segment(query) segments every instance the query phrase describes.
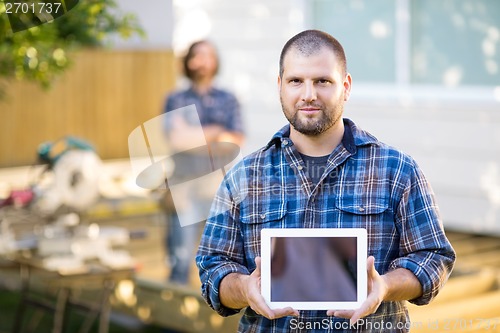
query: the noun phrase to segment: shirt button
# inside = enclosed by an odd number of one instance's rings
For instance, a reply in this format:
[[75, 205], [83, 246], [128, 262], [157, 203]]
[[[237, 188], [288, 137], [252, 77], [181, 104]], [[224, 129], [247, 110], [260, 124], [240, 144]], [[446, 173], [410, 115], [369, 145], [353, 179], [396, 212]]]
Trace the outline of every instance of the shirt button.
[[366, 209], [362, 206], [359, 206], [358, 211], [360, 212], [364, 212], [365, 210]]
[[287, 146], [289, 142], [288, 140], [284, 139], [282, 142], [284, 146]]
[[260, 218], [263, 219], [267, 218], [266, 217], [266, 214], [260, 214]]
[[298, 165], [300, 166], [297, 166], [298, 171], [299, 170], [303, 170], [303, 166], [302, 165]]

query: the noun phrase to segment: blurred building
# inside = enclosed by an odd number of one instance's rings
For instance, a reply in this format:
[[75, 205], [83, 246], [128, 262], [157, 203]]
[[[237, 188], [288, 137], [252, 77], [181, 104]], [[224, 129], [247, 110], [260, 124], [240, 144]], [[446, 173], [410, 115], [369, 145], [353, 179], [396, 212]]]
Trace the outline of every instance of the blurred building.
[[112, 49], [84, 51], [76, 58], [74, 67], [57, 82], [51, 91], [45, 92], [31, 85], [12, 84], [9, 101], [0, 105], [2, 116], [0, 166], [26, 165], [33, 162], [37, 143], [69, 134], [85, 137], [95, 144], [98, 152], [104, 159], [128, 157], [127, 136], [139, 124], [159, 114], [167, 91], [185, 83], [179, 76], [175, 56], [179, 56], [191, 42], [203, 38], [210, 38], [219, 48], [222, 66], [219, 81], [220, 85], [235, 92], [242, 103], [248, 136], [243, 152], [248, 153], [265, 144], [272, 134], [286, 122], [281, 112], [277, 87], [278, 59], [282, 46], [292, 35], [306, 28], [323, 29], [338, 38], [346, 49], [349, 70], [353, 77], [353, 92], [345, 114], [383, 141], [407, 151], [418, 161], [434, 187], [446, 226], [459, 230], [500, 234], [500, 7], [498, 0], [348, 0], [259, 0], [245, 1], [223, 0], [117, 0], [122, 10], [136, 13], [147, 34], [147, 39], [115, 40]]
[[247, 153], [261, 146], [285, 121], [281, 114], [276, 83], [279, 53], [286, 40], [303, 29], [314, 28], [325, 30], [339, 39], [346, 49], [349, 70], [353, 77], [352, 97], [346, 107], [346, 115], [382, 140], [411, 154], [419, 163], [433, 185], [446, 227], [473, 232], [500, 234], [500, 15], [500, 3], [495, 0], [379, 0], [278, 0], [272, 1], [178, 0], [173, 2], [175, 24], [173, 39], [174, 48], [182, 49], [192, 39], [207, 37], [215, 41], [222, 54], [221, 84], [236, 91], [243, 104], [248, 127], [249, 141], [245, 149]]

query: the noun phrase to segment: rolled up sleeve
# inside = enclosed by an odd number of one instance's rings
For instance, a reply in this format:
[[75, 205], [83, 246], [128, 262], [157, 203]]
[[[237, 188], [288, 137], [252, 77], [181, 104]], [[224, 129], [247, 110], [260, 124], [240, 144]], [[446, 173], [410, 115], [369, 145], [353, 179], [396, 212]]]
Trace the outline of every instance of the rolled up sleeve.
[[203, 297], [209, 306], [222, 316], [226, 317], [238, 313], [241, 309], [233, 309], [226, 307], [221, 303], [219, 293], [219, 287], [222, 279], [231, 273], [249, 274], [247, 268], [239, 264], [229, 262], [223, 258], [221, 258], [210, 256], [199, 256], [197, 259], [197, 263], [200, 270], [200, 275], [202, 282], [201, 292]]
[[427, 251], [421, 255], [412, 255], [394, 260], [391, 264], [391, 269], [402, 268], [408, 269], [410, 271], [417, 277], [422, 287], [423, 292], [421, 296], [408, 302], [418, 305], [425, 305], [431, 302], [431, 300], [435, 298], [444, 284], [445, 284], [452, 269], [455, 258], [452, 249], [445, 254], [438, 254], [437, 252]]
[[239, 206], [232, 199], [226, 186], [221, 185], [212, 206], [212, 216], [207, 220], [196, 258], [196, 263], [199, 270], [200, 279], [202, 283], [201, 289], [202, 295], [209, 306], [222, 316], [228, 316], [238, 313], [240, 309], [233, 309], [225, 307], [220, 300], [220, 283], [230, 273], [250, 274], [245, 261], [243, 239], [237, 224], [239, 219]]
[[409, 301], [417, 305], [425, 305], [435, 298], [447, 280], [453, 268], [456, 256], [453, 248], [445, 234], [432, 189], [418, 166], [414, 165], [408, 184], [398, 208], [397, 217], [397, 226], [400, 233], [400, 256], [391, 262], [390, 269], [403, 268], [410, 270], [418, 279], [422, 287], [423, 292], [421, 296]]

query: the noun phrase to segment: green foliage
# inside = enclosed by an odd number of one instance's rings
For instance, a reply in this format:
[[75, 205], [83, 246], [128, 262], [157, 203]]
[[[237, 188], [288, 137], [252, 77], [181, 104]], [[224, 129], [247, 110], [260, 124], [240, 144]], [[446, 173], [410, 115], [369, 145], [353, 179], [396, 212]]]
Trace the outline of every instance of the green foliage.
[[10, 25], [4, 1], [0, 2], [0, 77], [6, 79], [28, 80], [38, 82], [43, 87], [49, 87], [54, 78], [61, 74], [71, 64], [71, 52], [80, 47], [95, 47], [102, 46], [106, 38], [111, 35], [118, 35], [123, 38], [128, 38], [134, 34], [145, 36], [133, 14], [120, 13], [114, 0], [81, 0], [78, 4], [61, 17], [46, 23], [18, 32], [13, 32]]

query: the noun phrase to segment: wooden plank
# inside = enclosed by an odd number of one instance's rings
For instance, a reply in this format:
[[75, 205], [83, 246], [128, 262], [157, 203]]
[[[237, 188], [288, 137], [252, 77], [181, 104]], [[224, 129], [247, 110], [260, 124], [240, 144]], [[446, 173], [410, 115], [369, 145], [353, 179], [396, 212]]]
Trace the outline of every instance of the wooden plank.
[[135, 300], [132, 306], [128, 306], [119, 303], [119, 297], [115, 298], [114, 305], [115, 309], [129, 313], [131, 313], [147, 323], [153, 323], [159, 326], [172, 329], [189, 332], [202, 332], [206, 333], [225, 332], [236, 332], [240, 316], [238, 315], [225, 318], [221, 317], [211, 309], [208, 306], [201, 297], [198, 289], [160, 282], [143, 279], [136, 279], [134, 288]]
[[455, 242], [458, 242], [464, 240], [464, 241], [470, 239], [474, 237], [475, 236], [467, 233], [454, 232], [452, 231], [447, 231], [446, 234], [447, 237], [452, 244], [455, 245]]
[[500, 251], [500, 238], [486, 237], [482, 237], [478, 236], [460, 241], [454, 241], [453, 246], [456, 252], [458, 257], [470, 255], [476, 255], [481, 252], [486, 252], [492, 250], [496, 250]]
[[460, 265], [464, 266], [464, 267], [481, 269], [487, 267], [493, 267], [500, 268], [500, 249], [494, 249], [492, 250], [486, 251], [467, 256], [460, 261]]
[[479, 319], [492, 318], [496, 318], [500, 312], [500, 304], [498, 301], [500, 298], [500, 289], [473, 297], [468, 297], [463, 299], [445, 303], [434, 306], [430, 305], [425, 307], [410, 307], [410, 317], [413, 324], [422, 323], [420, 327], [412, 327], [412, 332], [418, 332], [422, 333], [426, 332], [449, 331], [456, 332], [461, 330], [459, 326], [462, 321], [467, 322]]

